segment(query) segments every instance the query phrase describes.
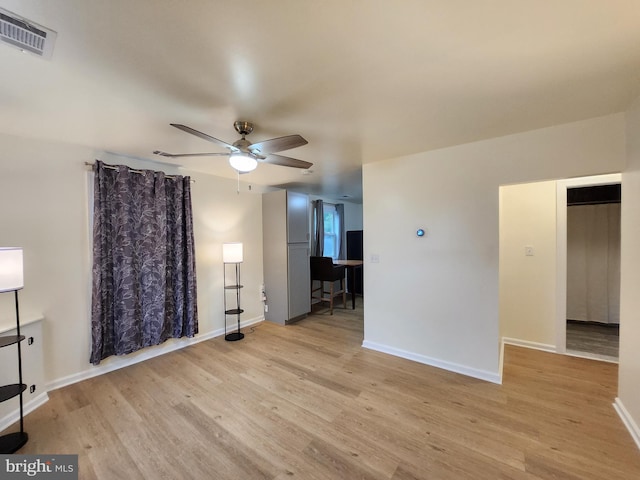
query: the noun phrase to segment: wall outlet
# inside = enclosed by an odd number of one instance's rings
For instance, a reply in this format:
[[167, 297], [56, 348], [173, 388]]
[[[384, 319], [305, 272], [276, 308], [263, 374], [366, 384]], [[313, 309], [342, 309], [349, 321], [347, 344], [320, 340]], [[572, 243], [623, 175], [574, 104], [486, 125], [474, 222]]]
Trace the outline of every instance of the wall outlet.
[[377, 254], [372, 254], [371, 253], [370, 258], [371, 263], [379, 263], [380, 259], [379, 255]]
[[268, 312], [268, 306], [266, 303], [264, 307], [265, 313]]

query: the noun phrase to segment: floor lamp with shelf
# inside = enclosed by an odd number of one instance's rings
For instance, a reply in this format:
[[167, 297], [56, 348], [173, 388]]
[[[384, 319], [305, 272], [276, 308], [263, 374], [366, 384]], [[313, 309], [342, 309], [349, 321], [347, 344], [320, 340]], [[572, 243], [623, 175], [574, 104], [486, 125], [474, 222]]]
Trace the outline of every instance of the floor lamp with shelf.
[[20, 332], [18, 291], [24, 287], [23, 276], [23, 252], [21, 248], [6, 247], [0, 249], [0, 293], [9, 292], [14, 292], [15, 301], [16, 335], [7, 335], [0, 337], [0, 348], [17, 345], [18, 383], [0, 386], [0, 403], [19, 396], [20, 422], [20, 431], [0, 436], [0, 454], [13, 454], [28, 442], [28, 435], [24, 430], [23, 394], [27, 385], [23, 383], [22, 368], [22, 358], [21, 343], [25, 338]]
[[[224, 243], [223, 248], [224, 278], [224, 288], [225, 332], [225, 340], [230, 341], [237, 341], [243, 339], [244, 335], [240, 330], [240, 316], [245, 311], [241, 309], [240, 298], [240, 291], [243, 287], [240, 281], [240, 265], [243, 261], [243, 243]], [[237, 319], [237, 330], [227, 333], [227, 321], [229, 317]], [[228, 282], [227, 267], [233, 265], [235, 275]], [[228, 300], [228, 296], [233, 297]], [[230, 306], [235, 308], [228, 308]]]

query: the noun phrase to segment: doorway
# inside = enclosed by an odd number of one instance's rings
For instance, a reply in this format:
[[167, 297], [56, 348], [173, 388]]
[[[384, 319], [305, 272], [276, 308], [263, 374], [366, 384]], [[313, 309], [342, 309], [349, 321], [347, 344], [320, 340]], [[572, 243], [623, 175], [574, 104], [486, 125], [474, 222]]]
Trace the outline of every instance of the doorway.
[[621, 183], [621, 174], [606, 175], [501, 186], [499, 190], [499, 301], [500, 337], [503, 343], [528, 347], [558, 353], [585, 356], [572, 348], [567, 349], [567, 188]]
[[556, 352], [588, 358], [617, 362], [619, 340], [620, 232], [621, 174], [614, 174], [557, 181], [557, 265]]
[[566, 350], [569, 354], [612, 361], [618, 361], [620, 310], [620, 227], [621, 183], [600, 185], [567, 187], [567, 283]]

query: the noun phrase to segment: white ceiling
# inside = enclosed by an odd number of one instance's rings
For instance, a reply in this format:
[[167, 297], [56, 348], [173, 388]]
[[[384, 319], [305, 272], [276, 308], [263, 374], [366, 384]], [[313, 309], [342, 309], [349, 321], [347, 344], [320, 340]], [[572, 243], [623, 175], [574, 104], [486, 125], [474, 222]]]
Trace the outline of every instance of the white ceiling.
[[[225, 151], [214, 145], [170, 127], [168, 123], [182, 123], [231, 143], [239, 137], [232, 127], [235, 120], [249, 120], [257, 126], [248, 139], [254, 141], [296, 133], [306, 138], [310, 144], [282, 153], [314, 163], [311, 176], [296, 169], [264, 164], [243, 179], [261, 185], [287, 185], [335, 198], [347, 195], [356, 200], [361, 198], [361, 164], [383, 159], [622, 111], [640, 92], [640, 3], [636, 0], [246, 0], [242, 1], [180, 0], [0, 0], [0, 6], [58, 32], [53, 58], [47, 61], [0, 44], [0, 132], [85, 145], [102, 150], [161, 161], [152, 151], [184, 152]], [[224, 157], [166, 160], [192, 169], [226, 177], [235, 177]]]

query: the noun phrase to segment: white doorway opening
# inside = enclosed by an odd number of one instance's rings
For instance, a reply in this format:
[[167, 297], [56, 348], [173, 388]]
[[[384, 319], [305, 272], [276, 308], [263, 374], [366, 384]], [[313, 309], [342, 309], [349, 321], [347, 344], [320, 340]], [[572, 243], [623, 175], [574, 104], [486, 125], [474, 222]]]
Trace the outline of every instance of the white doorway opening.
[[557, 181], [556, 199], [557, 237], [556, 243], [557, 247], [556, 310], [556, 352], [559, 353], [613, 361], [613, 358], [567, 349], [567, 263], [568, 257], [567, 232], [567, 190], [571, 188], [617, 184], [621, 183], [621, 174], [604, 175], [561, 180]]

